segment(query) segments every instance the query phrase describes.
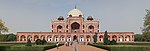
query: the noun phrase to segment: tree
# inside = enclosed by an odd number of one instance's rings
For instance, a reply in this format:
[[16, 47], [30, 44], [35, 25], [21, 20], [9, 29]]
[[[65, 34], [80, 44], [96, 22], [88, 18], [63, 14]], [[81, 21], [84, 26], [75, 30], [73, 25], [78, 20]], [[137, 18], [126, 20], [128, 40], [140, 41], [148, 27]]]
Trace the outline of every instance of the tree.
[[30, 38], [28, 38], [26, 46], [32, 46], [32, 44]]
[[12, 34], [8, 34], [7, 39], [5, 40], [10, 41], [15, 41], [16, 39], [16, 35]]
[[145, 38], [143, 34], [135, 34], [134, 37], [134, 41], [138, 42], [142, 42], [145, 41]]
[[97, 33], [95, 33], [94, 37], [93, 35], [94, 43], [98, 42], [97, 41]]
[[16, 41], [16, 35], [12, 33], [10, 34], [2, 34], [3, 38], [2, 37], [2, 41]]
[[12, 33], [10, 34], [0, 34], [1, 35], [2, 35], [3, 39], [2, 37], [2, 41], [16, 41], [16, 35]]
[[2, 40], [3, 36], [1, 35], [3, 31], [4, 32], [8, 32], [8, 28], [6, 26], [5, 28], [4, 22], [2, 22], [1, 18], [0, 20], [0, 40]]
[[150, 10], [145, 9], [147, 10], [146, 11], [147, 13], [145, 18], [144, 19], [144, 26], [143, 24], [144, 27], [142, 31], [143, 31], [143, 36], [145, 37], [144, 40], [149, 42], [150, 40]]
[[104, 45], [108, 45], [110, 41], [108, 39], [108, 35], [107, 31], [105, 31], [104, 38], [103, 43], [104, 41]]
[[3, 41], [3, 37], [4, 38], [2, 34], [0, 34], [0, 41]]
[[2, 34], [2, 32], [8, 32], [8, 28], [6, 27], [5, 27], [4, 23], [0, 18], [0, 34]]

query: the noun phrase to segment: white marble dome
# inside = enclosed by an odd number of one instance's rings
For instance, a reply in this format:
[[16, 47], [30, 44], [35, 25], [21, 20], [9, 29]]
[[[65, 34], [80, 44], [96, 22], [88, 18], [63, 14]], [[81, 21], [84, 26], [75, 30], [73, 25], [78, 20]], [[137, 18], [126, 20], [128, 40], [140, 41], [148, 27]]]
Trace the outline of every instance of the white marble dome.
[[72, 17], [82, 15], [83, 17], [83, 14], [80, 10], [75, 8], [76, 9], [71, 9], [73, 10], [69, 11], [67, 16], [69, 17], [69, 15], [72, 15]]

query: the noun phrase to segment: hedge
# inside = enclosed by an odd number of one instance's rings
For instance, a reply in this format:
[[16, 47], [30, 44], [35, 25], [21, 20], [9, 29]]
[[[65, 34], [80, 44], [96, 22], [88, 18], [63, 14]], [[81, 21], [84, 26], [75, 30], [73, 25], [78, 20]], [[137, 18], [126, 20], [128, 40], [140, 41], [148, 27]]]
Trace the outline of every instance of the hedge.
[[[141, 42], [137, 43], [139, 42], [135, 42], [133, 43], [118, 43], [115, 45], [139, 45], [150, 46], [150, 42]], [[102, 43], [98, 43], [102, 45], [104, 44]]]
[[92, 44], [87, 44], [89, 45], [100, 48], [110, 51], [150, 51], [150, 46], [145, 46], [131, 45], [106, 45]]
[[[13, 45], [15, 44], [11, 45], [5, 45], [7, 44], [3, 45], [4, 44], [0, 45], [0, 51], [43, 51], [53, 48], [57, 47], [54, 45], [56, 44], [44, 45], [35, 45], [31, 46], [19, 45]], [[60, 46], [64, 44], [60, 44], [59, 46]]]
[[[51, 49], [56, 47], [56, 44], [52, 44], [54, 45], [44, 47], [44, 51], [45, 50]], [[64, 43], [60, 43], [59, 46], [65, 45], [64, 44]]]

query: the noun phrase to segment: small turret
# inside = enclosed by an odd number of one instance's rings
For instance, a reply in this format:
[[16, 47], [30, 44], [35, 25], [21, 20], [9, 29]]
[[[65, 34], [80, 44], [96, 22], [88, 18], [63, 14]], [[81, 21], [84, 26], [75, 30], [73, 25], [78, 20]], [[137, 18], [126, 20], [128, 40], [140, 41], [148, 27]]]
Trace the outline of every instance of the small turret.
[[88, 16], [87, 20], [93, 20], [92, 16]]
[[64, 20], [63, 16], [59, 16], [58, 20]]

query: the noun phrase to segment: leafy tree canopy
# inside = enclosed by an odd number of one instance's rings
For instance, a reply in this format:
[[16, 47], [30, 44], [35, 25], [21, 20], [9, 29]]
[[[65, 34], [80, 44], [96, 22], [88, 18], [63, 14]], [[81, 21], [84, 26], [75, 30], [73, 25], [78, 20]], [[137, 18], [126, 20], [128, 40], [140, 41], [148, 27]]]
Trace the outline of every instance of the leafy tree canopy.
[[4, 25], [4, 23], [0, 18], [0, 34], [3, 32], [8, 32], [8, 28]]
[[2, 41], [16, 41], [16, 35], [12, 33], [10, 34], [1, 34], [2, 36]]
[[150, 40], [150, 10], [146, 10], [147, 13], [145, 18], [144, 19], [144, 26], [143, 24], [144, 27], [142, 31], [143, 31], [144, 40], [149, 42]]
[[[6, 27], [5, 27], [4, 23], [0, 18], [0, 34], [2, 34], [2, 32], [8, 32], [8, 28]], [[4, 36], [0, 35], [0, 41], [2, 41], [3, 37]]]

